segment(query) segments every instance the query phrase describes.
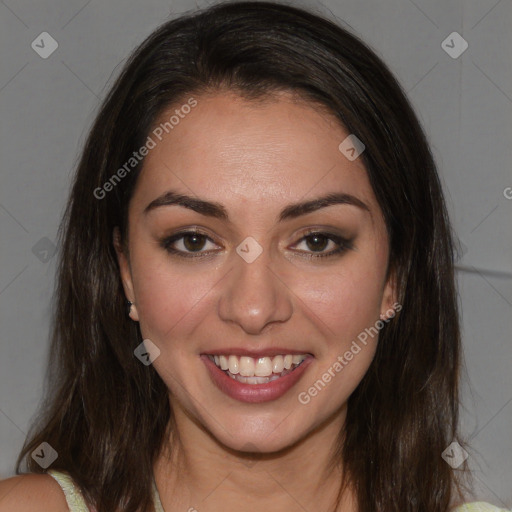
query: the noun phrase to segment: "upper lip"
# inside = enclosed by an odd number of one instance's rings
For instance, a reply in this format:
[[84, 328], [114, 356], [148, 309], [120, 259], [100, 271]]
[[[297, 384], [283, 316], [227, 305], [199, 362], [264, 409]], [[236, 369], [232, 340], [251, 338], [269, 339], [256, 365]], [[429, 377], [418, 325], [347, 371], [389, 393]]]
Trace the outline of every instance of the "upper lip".
[[255, 350], [244, 348], [239, 348], [233, 347], [231, 348], [221, 348], [214, 350], [209, 350], [201, 353], [204, 355], [223, 355], [227, 356], [231, 355], [251, 357], [256, 359], [264, 357], [273, 357], [279, 355], [285, 355], [289, 354], [294, 355], [311, 355], [308, 351], [304, 351], [285, 348], [277, 347], [270, 347], [266, 349]]

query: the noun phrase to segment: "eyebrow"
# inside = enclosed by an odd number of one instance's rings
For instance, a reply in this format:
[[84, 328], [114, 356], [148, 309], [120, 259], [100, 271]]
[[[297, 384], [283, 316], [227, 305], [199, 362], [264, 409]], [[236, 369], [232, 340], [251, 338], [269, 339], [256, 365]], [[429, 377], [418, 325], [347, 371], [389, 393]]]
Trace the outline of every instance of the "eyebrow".
[[[144, 210], [144, 214], [148, 214], [151, 211], [159, 207], [175, 205], [181, 206], [192, 210], [203, 215], [225, 221], [229, 221], [229, 216], [225, 207], [220, 203], [205, 200], [175, 192], [171, 190], [166, 192], [148, 204]], [[351, 205], [357, 207], [370, 213], [370, 209], [363, 201], [352, 195], [344, 193], [332, 193], [308, 201], [295, 203], [287, 205], [280, 213], [279, 218], [280, 222], [298, 217], [332, 205]]]

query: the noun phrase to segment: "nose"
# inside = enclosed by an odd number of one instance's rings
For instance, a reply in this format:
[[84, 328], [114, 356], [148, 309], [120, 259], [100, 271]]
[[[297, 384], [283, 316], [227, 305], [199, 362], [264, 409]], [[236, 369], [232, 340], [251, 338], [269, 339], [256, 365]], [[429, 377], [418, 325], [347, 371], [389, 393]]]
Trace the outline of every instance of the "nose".
[[248, 334], [258, 334], [269, 324], [276, 322], [282, 323], [287, 321], [292, 316], [292, 292], [280, 278], [275, 270], [271, 268], [271, 263], [268, 250], [264, 250], [254, 261], [249, 263], [237, 254], [233, 254], [234, 266], [227, 276], [222, 293], [219, 299], [218, 310], [220, 318], [225, 321], [237, 324]]

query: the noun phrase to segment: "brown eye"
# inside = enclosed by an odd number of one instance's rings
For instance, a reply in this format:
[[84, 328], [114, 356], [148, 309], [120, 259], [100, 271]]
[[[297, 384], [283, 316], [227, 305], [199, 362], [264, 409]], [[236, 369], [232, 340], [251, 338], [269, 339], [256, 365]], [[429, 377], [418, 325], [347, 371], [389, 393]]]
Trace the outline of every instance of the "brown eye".
[[306, 237], [305, 238], [307, 244], [310, 249], [316, 252], [320, 252], [324, 250], [328, 246], [329, 238], [322, 234], [314, 234]]
[[[304, 253], [306, 257], [312, 258], [327, 257], [338, 255], [353, 247], [352, 242], [332, 233], [312, 232], [302, 238], [297, 245], [302, 244], [306, 245], [306, 251], [300, 250], [299, 252]], [[333, 248], [329, 251], [323, 253], [330, 243]]]
[[209, 236], [196, 231], [188, 231], [175, 234], [165, 239], [161, 242], [161, 246], [170, 253], [185, 257], [199, 257], [208, 254], [209, 251], [203, 251], [206, 244], [210, 242], [215, 245]]
[[183, 244], [186, 249], [193, 252], [200, 250], [204, 247], [206, 239], [204, 235], [193, 233], [195, 234], [187, 234], [183, 236]]

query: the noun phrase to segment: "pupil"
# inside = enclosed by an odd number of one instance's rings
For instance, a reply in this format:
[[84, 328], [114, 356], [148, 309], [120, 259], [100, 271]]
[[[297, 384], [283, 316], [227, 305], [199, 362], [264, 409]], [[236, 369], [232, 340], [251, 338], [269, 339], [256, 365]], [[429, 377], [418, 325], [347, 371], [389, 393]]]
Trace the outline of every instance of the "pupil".
[[[203, 247], [204, 243], [204, 235], [199, 235], [196, 234], [192, 235], [186, 235], [184, 239], [184, 244], [187, 249], [188, 250], [192, 251], [199, 250]], [[188, 243], [192, 240], [193, 240], [192, 243]]]

